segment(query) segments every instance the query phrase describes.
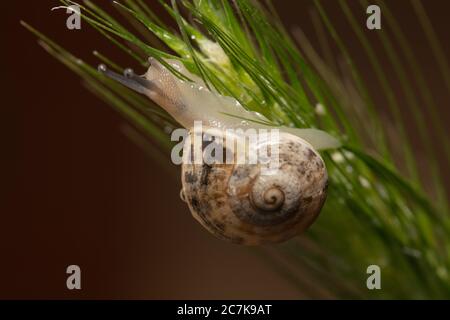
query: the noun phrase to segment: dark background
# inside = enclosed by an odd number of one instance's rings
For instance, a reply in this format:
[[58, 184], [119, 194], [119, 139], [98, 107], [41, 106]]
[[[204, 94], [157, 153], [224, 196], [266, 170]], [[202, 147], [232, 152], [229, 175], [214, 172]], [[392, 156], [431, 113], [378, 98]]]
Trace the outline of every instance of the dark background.
[[[120, 129], [124, 121], [104, 103], [85, 90], [77, 77], [38, 46], [33, 35], [18, 24], [23, 19], [88, 62], [98, 63], [91, 53], [95, 48], [126, 65], [131, 60], [82, 21], [82, 31], [70, 31], [65, 28], [66, 15], [63, 10], [51, 13], [50, 8], [60, 4], [56, 1], [10, 1], [2, 3], [1, 34], [1, 126], [0, 263], [0, 298], [214, 298], [303, 298], [288, 281], [275, 272], [258, 257], [259, 250], [227, 244], [210, 236], [191, 216], [186, 206], [178, 197], [180, 180], [164, 170], [126, 137]], [[449, 98], [427, 43], [408, 1], [397, 0], [388, 2], [409, 38], [424, 69], [445, 123], [449, 121]], [[339, 32], [345, 39], [371, 87], [372, 92], [378, 93], [364, 53], [357, 43], [335, 1], [323, 1]], [[317, 46], [310, 15], [311, 1], [275, 1], [281, 16], [287, 27], [300, 26]], [[447, 55], [450, 51], [448, 37], [448, 14], [450, 7], [446, 2], [434, 0], [423, 2]], [[71, 264], [78, 264], [82, 270], [82, 291], [67, 291], [65, 268]], [[350, 1], [361, 22], [365, 24], [365, 13]], [[367, 35], [379, 50], [375, 34], [367, 31]], [[377, 102], [383, 106], [383, 96]]]

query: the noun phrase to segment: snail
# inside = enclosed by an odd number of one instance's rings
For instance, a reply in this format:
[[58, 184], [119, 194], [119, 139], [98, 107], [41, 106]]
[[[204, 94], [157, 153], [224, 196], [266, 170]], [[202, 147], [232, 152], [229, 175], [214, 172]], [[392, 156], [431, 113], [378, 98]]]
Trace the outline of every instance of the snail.
[[[269, 142], [269, 149], [274, 152], [277, 150], [278, 162], [276, 167], [272, 168], [269, 163], [240, 163], [236, 161], [229, 163], [192, 163], [186, 158], [192, 155], [188, 152], [183, 152], [181, 197], [187, 203], [192, 214], [206, 229], [219, 238], [239, 244], [252, 245], [275, 243], [287, 240], [305, 231], [317, 218], [326, 199], [328, 182], [327, 171], [323, 160], [317, 150], [340, 147], [339, 140], [320, 130], [279, 127], [278, 139]], [[194, 121], [200, 121], [206, 127], [214, 130], [215, 143], [220, 143], [220, 148], [227, 150], [226, 140], [240, 141], [246, 137], [237, 133], [242, 128], [271, 129], [266, 118], [261, 114], [247, 110], [234, 98], [220, 95], [212, 89], [208, 89], [201, 79], [188, 71], [183, 64], [175, 60], [164, 60], [173, 68], [193, 81], [185, 81], [178, 78], [162, 64], [154, 58], [149, 58], [150, 66], [147, 72], [142, 76], [137, 75], [130, 69], [125, 70], [123, 76], [113, 72], [101, 65], [97, 68], [100, 72], [130, 88], [147, 96], [164, 109], [178, 122], [190, 131], [184, 144], [190, 146], [195, 135], [205, 135], [195, 129]], [[267, 142], [258, 142], [255, 151], [267, 146]], [[236, 133], [229, 129], [237, 129]]]

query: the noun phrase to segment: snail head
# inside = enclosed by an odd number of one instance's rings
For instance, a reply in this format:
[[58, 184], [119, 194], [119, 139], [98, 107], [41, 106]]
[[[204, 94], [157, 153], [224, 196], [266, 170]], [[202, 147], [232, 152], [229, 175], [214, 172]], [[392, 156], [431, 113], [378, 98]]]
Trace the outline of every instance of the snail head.
[[133, 70], [129, 68], [125, 69], [123, 75], [119, 74], [108, 69], [103, 63], [98, 66], [98, 71], [110, 78], [137, 92], [148, 95], [148, 92], [155, 88], [154, 84], [149, 80], [142, 76], [136, 75]]

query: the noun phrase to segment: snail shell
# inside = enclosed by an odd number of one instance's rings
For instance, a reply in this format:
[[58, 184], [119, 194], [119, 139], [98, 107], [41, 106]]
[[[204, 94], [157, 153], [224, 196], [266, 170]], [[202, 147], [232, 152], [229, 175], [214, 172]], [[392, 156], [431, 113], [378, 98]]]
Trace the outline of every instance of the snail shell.
[[[182, 169], [182, 198], [186, 201], [193, 216], [210, 232], [220, 238], [239, 244], [252, 245], [281, 242], [296, 236], [308, 228], [318, 216], [326, 198], [328, 177], [324, 162], [318, 153], [304, 140], [291, 134], [280, 132], [278, 144], [270, 148], [279, 147], [279, 160], [277, 169], [271, 171], [263, 170], [267, 164], [239, 164], [217, 163], [209, 165], [205, 162], [199, 164], [183, 162]], [[186, 143], [191, 143], [194, 133], [192, 129]], [[226, 136], [223, 141], [230, 137]]]

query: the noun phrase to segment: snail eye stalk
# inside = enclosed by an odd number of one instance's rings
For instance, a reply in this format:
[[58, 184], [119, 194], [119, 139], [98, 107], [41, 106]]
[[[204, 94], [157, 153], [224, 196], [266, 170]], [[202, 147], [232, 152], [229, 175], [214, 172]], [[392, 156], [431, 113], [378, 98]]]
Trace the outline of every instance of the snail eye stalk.
[[154, 87], [153, 83], [145, 78], [135, 74], [132, 69], [125, 69], [123, 76], [110, 70], [103, 64], [98, 65], [98, 71], [110, 78], [137, 92], [144, 94], [148, 93], [148, 91], [153, 89]]

